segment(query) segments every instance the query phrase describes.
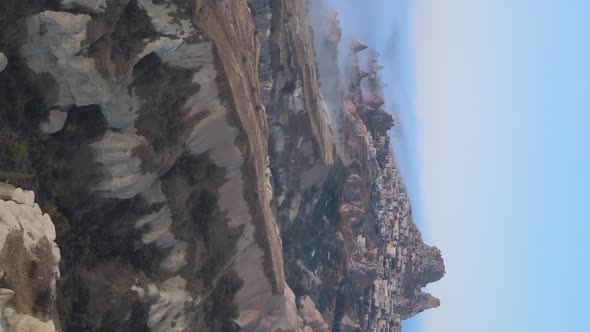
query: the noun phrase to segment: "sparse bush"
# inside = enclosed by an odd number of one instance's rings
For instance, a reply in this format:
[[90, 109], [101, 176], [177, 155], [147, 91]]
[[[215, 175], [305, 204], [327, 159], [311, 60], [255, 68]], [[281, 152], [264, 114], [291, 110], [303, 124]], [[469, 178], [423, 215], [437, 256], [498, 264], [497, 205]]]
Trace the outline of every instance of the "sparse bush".
[[5, 152], [8, 159], [13, 162], [18, 162], [24, 158], [28, 153], [28, 149], [26, 145], [24, 144], [16, 143], [12, 143], [7, 146]]
[[53, 222], [55, 226], [56, 231], [56, 235], [58, 239], [63, 239], [67, 236], [71, 234], [71, 228], [69, 219], [61, 213], [56, 205], [50, 202], [46, 202], [43, 206], [42, 210], [49, 215]]
[[68, 124], [65, 129], [66, 133], [73, 135], [80, 131], [81, 128], [79, 124], [74, 122], [72, 122]]
[[57, 206], [51, 203], [47, 202], [43, 207], [43, 211], [49, 215], [52, 219], [57, 217], [58, 213], [59, 213], [58, 208]]
[[22, 181], [30, 179], [33, 177], [33, 174], [24, 172], [10, 172], [0, 171], [0, 180], [13, 185], [18, 186], [22, 183], [19, 182]]

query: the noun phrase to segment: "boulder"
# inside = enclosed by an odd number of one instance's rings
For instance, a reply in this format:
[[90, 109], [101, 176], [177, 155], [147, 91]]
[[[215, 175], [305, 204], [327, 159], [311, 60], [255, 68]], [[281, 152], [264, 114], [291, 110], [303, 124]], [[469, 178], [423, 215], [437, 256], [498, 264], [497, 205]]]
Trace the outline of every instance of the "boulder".
[[6, 67], [8, 63], [8, 60], [4, 53], [0, 52], [0, 72], [2, 72]]
[[67, 118], [67, 113], [57, 110], [50, 110], [47, 121], [41, 123], [40, 128], [44, 133], [51, 134], [55, 133], [61, 130], [63, 127]]

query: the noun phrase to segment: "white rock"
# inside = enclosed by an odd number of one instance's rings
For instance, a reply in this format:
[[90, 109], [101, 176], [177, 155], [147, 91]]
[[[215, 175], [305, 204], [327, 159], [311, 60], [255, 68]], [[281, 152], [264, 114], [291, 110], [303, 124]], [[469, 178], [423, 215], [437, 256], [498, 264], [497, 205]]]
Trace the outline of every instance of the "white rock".
[[159, 290], [153, 285], [148, 285], [148, 297], [154, 296], [157, 291], [159, 295], [158, 301], [150, 307], [147, 325], [153, 332], [182, 332], [187, 330], [192, 319], [187, 314], [185, 307], [187, 303], [193, 303], [193, 305], [198, 305], [198, 301], [194, 301], [190, 295], [186, 290], [186, 282], [182, 277], [178, 276], [166, 280], [162, 284]]
[[45, 122], [41, 123], [40, 127], [41, 131], [48, 134], [52, 134], [60, 131], [63, 127], [67, 118], [67, 113], [57, 110], [50, 110], [48, 120]]
[[[3, 248], [6, 237], [11, 231], [21, 231], [28, 235], [23, 237], [23, 243], [25, 248], [30, 252], [44, 236], [46, 237], [52, 245], [52, 251], [54, 255], [54, 268], [57, 272], [57, 265], [60, 259], [59, 250], [55, 243], [56, 233], [55, 228], [49, 216], [42, 213], [38, 205], [34, 203], [34, 192], [30, 191], [23, 191], [22, 189], [13, 187], [4, 183], [0, 183], [0, 250]], [[13, 192], [10, 193], [11, 188]]]
[[165, 35], [175, 35], [179, 37], [185, 37], [194, 31], [190, 20], [177, 20], [174, 15], [177, 10], [177, 6], [169, 2], [164, 2], [161, 4], [157, 4], [153, 1], [141, 0], [139, 2], [141, 6], [145, 8], [148, 15], [150, 16], [152, 25], [156, 31]]
[[106, 8], [106, 0], [62, 0], [61, 2], [64, 7], [68, 9], [80, 8], [80, 7], [88, 9], [95, 13], [103, 13]]
[[7, 320], [7, 331], [12, 332], [56, 332], [55, 324], [51, 320], [44, 322], [40, 320], [28, 315], [15, 314]]
[[[28, 253], [31, 260], [37, 259], [33, 251], [45, 237], [52, 247], [53, 261], [53, 270], [54, 278], [48, 281], [48, 285], [55, 293], [55, 281], [59, 276], [58, 264], [60, 259], [59, 249], [55, 243], [56, 234], [54, 226], [49, 216], [42, 213], [38, 205], [34, 203], [35, 197], [34, 192], [26, 191], [4, 183], [0, 183], [0, 250], [3, 249], [7, 235], [14, 231], [19, 231], [23, 233], [23, 246]], [[17, 313], [12, 308], [3, 308], [14, 295], [14, 290], [1, 288], [0, 293], [0, 332], [9, 331], [22, 332], [26, 331], [35, 332], [55, 332], [55, 327], [52, 321], [43, 322], [34, 317]]]
[[177, 244], [175, 246], [170, 252], [168, 256], [161, 262], [161, 269], [165, 271], [170, 273], [174, 273], [187, 264], [186, 256], [186, 252], [188, 248], [188, 244], [186, 242], [177, 240]]
[[30, 191], [24, 191], [20, 188], [17, 188], [9, 184], [3, 183], [0, 182], [0, 199], [5, 200], [13, 201], [17, 203], [26, 205], [35, 208], [34, 199], [35, 201], [35, 196], [34, 192]]
[[97, 185], [97, 190], [103, 193], [104, 197], [116, 197], [122, 199], [126, 199], [131, 198], [141, 192], [147, 191], [153, 184], [157, 177], [157, 174], [149, 173], [142, 173], [140, 168], [141, 160], [133, 156], [133, 149], [138, 146], [144, 143], [144, 137], [129, 133], [121, 133], [109, 130], [100, 141], [95, 142], [91, 145], [95, 150], [97, 155], [96, 161], [104, 166], [103, 170], [105, 177], [103, 181]]
[[[102, 80], [96, 80], [95, 77], [100, 77], [95, 68], [94, 59], [78, 56], [81, 46], [86, 38], [86, 27], [91, 18], [87, 15], [77, 15], [61, 12], [46, 11], [23, 19], [29, 37], [19, 50], [29, 66], [35, 73], [48, 72], [56, 79], [59, 89], [56, 104], [62, 106], [74, 104], [80, 106], [95, 104], [96, 97], [105, 95], [110, 91], [105, 91], [106, 83]], [[39, 31], [45, 31], [42, 35]]]
[[5, 53], [0, 52], [0, 72], [2, 72], [6, 67], [8, 63], [8, 59], [7, 58], [4, 54]]
[[131, 290], [137, 293], [139, 297], [144, 297], [145, 295], [145, 290], [142, 288], [136, 285], [132, 285], [134, 286], [131, 286]]
[[[186, 257], [188, 246], [186, 242], [176, 239], [174, 235], [171, 231], [172, 217], [170, 210], [168, 206], [164, 206], [158, 211], [145, 216], [138, 220], [134, 225], [138, 228], [147, 228], [142, 237], [142, 242], [145, 244], [155, 243], [159, 248], [172, 248], [169, 252], [168, 256], [162, 261], [160, 266], [163, 271], [170, 273], [176, 272], [185, 265], [187, 264]], [[160, 187], [160, 180], [157, 180], [155, 185], [150, 188], [148, 198], [157, 200], [158, 196], [163, 196]], [[142, 194], [143, 198], [147, 196]]]
[[6, 324], [5, 320], [6, 316], [10, 316], [13, 314], [9, 312], [9, 315], [5, 315], [5, 307], [10, 300], [12, 299], [14, 295], [14, 291], [4, 288], [0, 288], [0, 332], [4, 332], [5, 330]]

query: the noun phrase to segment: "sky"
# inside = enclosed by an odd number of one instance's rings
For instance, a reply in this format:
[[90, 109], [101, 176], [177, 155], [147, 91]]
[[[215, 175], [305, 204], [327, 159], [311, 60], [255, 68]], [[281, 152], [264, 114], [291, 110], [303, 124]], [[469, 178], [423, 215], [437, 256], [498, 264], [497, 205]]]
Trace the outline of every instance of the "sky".
[[590, 121], [590, 0], [377, 0], [369, 1], [331, 0], [339, 12], [345, 36], [354, 36], [379, 50], [384, 66], [383, 77], [390, 85], [386, 92], [388, 111], [395, 113], [399, 126], [393, 141], [395, 154], [410, 194], [416, 221], [427, 242], [442, 249], [447, 273], [442, 280], [429, 286], [426, 290], [441, 299], [441, 306], [404, 323], [405, 332], [496, 332], [588, 331], [586, 319], [590, 314], [590, 259], [590, 212], [590, 131], [586, 129]]

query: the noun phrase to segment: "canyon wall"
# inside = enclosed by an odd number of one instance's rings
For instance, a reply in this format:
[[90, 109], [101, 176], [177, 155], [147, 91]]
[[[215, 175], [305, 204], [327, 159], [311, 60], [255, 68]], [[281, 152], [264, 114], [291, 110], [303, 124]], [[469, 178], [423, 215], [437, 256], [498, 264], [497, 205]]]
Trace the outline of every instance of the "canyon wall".
[[[420, 289], [445, 275], [440, 251], [424, 244], [412, 219], [410, 203], [391, 151], [387, 132], [395, 123], [385, 110], [377, 56], [359, 41], [350, 46], [345, 67], [338, 67], [340, 29], [335, 12], [315, 13], [307, 1], [273, 0], [63, 0], [22, 2], [7, 0], [0, 3], [0, 50], [6, 58], [0, 77], [0, 179], [30, 190], [24, 191], [8, 184], [0, 185], [0, 234], [6, 234], [0, 250], [21, 250], [23, 259], [39, 262], [39, 275], [19, 286], [11, 276], [21, 269], [13, 265], [5, 274], [7, 304], [14, 315], [24, 315], [66, 331], [397, 331], [401, 320], [438, 305], [438, 300]], [[34, 231], [30, 237], [14, 224], [15, 206], [31, 220]], [[24, 292], [17, 287], [34, 289], [43, 282], [43, 295], [26, 293], [42, 303], [22, 306]], [[357, 52], [369, 52], [373, 58], [368, 67], [360, 68]], [[17, 258], [0, 258], [0, 265]]]

